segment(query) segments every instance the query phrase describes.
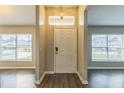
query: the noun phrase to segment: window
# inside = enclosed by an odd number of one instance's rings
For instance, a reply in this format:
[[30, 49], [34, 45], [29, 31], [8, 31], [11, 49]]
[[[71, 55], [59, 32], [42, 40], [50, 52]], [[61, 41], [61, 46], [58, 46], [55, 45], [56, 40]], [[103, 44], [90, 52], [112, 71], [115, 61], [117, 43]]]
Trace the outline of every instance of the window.
[[74, 17], [75, 16], [63, 16], [63, 18], [62, 20], [60, 16], [49, 16], [49, 25], [74, 25], [75, 20]]
[[107, 61], [105, 62], [110, 61], [124, 61], [124, 35], [92, 35], [92, 61]]
[[32, 61], [32, 35], [30, 34], [16, 34], [18, 35], [14, 34], [1, 34], [0, 37], [0, 60], [3, 61]]

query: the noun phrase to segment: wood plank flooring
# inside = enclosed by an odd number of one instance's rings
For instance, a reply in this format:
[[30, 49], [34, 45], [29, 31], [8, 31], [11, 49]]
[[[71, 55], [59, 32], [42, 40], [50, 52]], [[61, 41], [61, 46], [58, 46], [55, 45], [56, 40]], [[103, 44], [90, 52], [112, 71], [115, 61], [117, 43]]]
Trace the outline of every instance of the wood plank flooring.
[[95, 70], [91, 69], [89, 70], [88, 71], [88, 87], [91, 88], [124, 88], [124, 70], [122, 69], [123, 70], [119, 69], [97, 69]]
[[[98, 70], [88, 70], [88, 85], [82, 85], [77, 74], [47, 74], [44, 79], [42, 83], [37, 87], [44, 88], [81, 88], [85, 87], [92, 88], [124, 88], [124, 70], [117, 70], [110, 69], [112, 70], [96, 69]], [[35, 75], [34, 70], [0, 70], [0, 88], [36, 88], [35, 83]]]
[[87, 86], [83, 85], [82, 84], [80, 81], [78, 76], [76, 75], [78, 74], [47, 74], [44, 78], [44, 79], [41, 84], [42, 85], [37, 86], [43, 88], [82, 88]]
[[0, 70], [0, 88], [35, 88], [36, 87], [35, 84], [35, 75], [34, 70]]

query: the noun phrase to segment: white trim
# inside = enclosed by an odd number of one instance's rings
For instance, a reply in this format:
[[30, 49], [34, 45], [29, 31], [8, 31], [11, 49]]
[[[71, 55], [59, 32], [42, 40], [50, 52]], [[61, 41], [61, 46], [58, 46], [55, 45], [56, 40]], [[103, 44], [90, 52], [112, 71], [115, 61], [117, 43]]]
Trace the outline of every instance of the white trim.
[[41, 75], [40, 80], [38, 80], [37, 79], [36, 84], [41, 84], [41, 83], [43, 80], [46, 74], [45, 71], [42, 76]]
[[84, 79], [83, 84], [87, 84], [86, 85], [89, 83], [87, 82], [89, 81], [85, 80]]
[[88, 81], [83, 79], [79, 72], [76, 72], [82, 84], [88, 84]]
[[40, 80], [38, 80], [37, 79], [36, 84], [41, 84], [41, 83], [43, 80], [46, 74], [54, 74], [54, 71], [45, 71], [41, 77], [40, 76]]
[[88, 67], [88, 69], [124, 69], [124, 67]]
[[0, 67], [0, 69], [35, 69], [35, 67]]
[[55, 37], [55, 28], [54, 26], [53, 31], [54, 35], [53, 33], [54, 37], [54, 50], [53, 48], [54, 52], [54, 74], [56, 71], [56, 55], [55, 50], [56, 52], [55, 48], [56, 46], [55, 42], [56, 44]]
[[45, 71], [45, 74], [54, 74], [56, 72], [52, 71]]

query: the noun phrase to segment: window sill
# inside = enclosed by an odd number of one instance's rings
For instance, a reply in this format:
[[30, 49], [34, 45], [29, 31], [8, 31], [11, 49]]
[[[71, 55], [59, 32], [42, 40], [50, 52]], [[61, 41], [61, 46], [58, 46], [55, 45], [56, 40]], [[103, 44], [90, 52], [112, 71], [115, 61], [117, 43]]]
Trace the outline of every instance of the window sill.
[[0, 69], [13, 69], [11, 70], [18, 69], [35, 69], [35, 67], [33, 66], [31, 67], [0, 67]]
[[25, 60], [15, 60], [17, 61], [11, 60], [0, 60], [0, 62], [31, 62], [33, 61]]
[[124, 61], [91, 61], [93, 64], [93, 62], [96, 63], [124, 63]]

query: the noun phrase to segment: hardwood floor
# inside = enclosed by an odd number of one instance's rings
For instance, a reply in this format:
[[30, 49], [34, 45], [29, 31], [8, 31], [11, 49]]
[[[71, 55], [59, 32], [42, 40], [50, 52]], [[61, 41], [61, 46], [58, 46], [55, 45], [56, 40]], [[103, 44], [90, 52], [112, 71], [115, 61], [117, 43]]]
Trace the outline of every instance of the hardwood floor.
[[82, 88], [87, 86], [83, 85], [82, 85], [77, 75], [78, 74], [47, 74], [44, 78], [43, 82], [42, 82], [40, 86], [39, 84], [39, 87], [46, 88]]
[[113, 70], [88, 70], [88, 87], [91, 88], [124, 88], [124, 70], [115, 70], [111, 69]]
[[34, 88], [35, 86], [35, 78], [34, 71], [32, 70], [0, 70], [0, 88]]
[[[44, 79], [42, 83], [37, 87], [44, 88], [82, 88], [86, 87], [91, 88], [124, 88], [124, 70], [115, 70], [111, 69], [113, 70], [88, 70], [88, 85], [82, 85], [80, 81], [78, 76], [75, 74], [47, 74]], [[0, 88], [36, 88], [35, 83], [35, 77], [34, 70], [0, 70]]]
[[[0, 88], [36, 88], [35, 83], [35, 75], [33, 70], [0, 70]], [[45, 88], [81, 88], [86, 87], [84, 84], [83, 86], [79, 79], [77, 75], [78, 74], [47, 74], [44, 79], [41, 85], [40, 85], [36, 87]]]

